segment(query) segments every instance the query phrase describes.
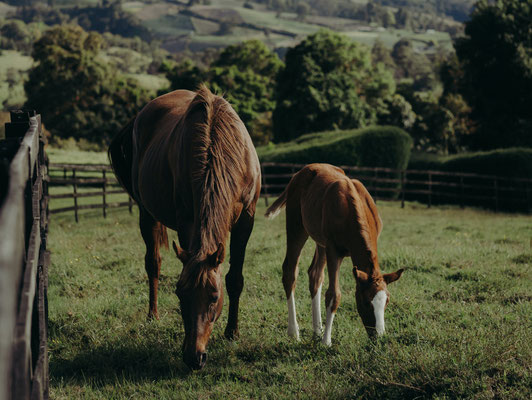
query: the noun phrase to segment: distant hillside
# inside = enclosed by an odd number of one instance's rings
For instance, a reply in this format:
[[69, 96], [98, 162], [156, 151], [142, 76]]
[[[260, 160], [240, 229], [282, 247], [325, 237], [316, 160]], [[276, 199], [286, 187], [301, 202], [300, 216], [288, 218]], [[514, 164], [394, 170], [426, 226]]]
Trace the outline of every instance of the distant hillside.
[[[306, 36], [324, 27], [343, 33], [355, 40], [371, 45], [378, 39], [390, 48], [402, 38], [413, 39], [420, 44], [417, 50], [426, 53], [435, 52], [438, 46], [451, 48], [451, 36], [461, 32], [462, 25], [442, 14], [430, 13], [431, 7], [422, 8], [415, 0], [402, 0], [400, 4], [408, 4], [399, 8], [390, 1], [391, 7], [374, 2], [367, 4], [365, 0], [350, 2], [307, 0], [309, 6], [303, 14], [300, 9], [293, 10], [285, 4], [282, 10], [267, 5], [265, 1], [221, 0], [195, 1], [193, 6], [188, 6], [188, 1], [167, 0], [129, 1], [118, 2], [111, 0], [53, 0], [54, 8], [47, 7], [49, 0], [23, 0], [27, 4], [33, 4], [33, 9], [18, 9], [0, 2], [0, 15], [14, 15], [27, 23], [40, 21], [50, 25], [68, 21], [77, 23], [85, 29], [116, 34], [126, 37], [140, 36], [145, 40], [156, 40], [161, 43], [161, 47], [173, 53], [189, 50], [196, 51], [212, 47], [217, 48], [241, 42], [247, 39], [259, 39], [272, 48], [284, 48], [293, 46]], [[21, 0], [7, 0], [12, 4], [21, 5]], [[349, 10], [340, 8], [339, 4], [350, 4]], [[458, 0], [450, 0], [438, 3], [452, 3]]]

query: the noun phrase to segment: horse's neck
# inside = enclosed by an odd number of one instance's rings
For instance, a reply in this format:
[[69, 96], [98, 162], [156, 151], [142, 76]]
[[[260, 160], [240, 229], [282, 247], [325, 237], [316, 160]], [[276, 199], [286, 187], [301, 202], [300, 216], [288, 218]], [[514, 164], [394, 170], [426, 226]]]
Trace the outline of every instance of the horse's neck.
[[375, 251], [370, 251], [365, 249], [361, 251], [360, 250], [354, 251], [356, 252], [351, 251], [351, 256], [354, 267], [355, 266], [360, 270], [364, 272], [370, 276], [379, 276], [381, 273], [377, 255]]

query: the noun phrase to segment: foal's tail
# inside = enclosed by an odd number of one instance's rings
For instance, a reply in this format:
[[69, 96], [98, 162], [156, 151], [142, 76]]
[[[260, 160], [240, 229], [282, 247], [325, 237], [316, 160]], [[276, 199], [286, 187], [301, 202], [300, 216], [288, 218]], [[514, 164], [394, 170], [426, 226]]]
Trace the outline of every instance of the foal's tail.
[[287, 187], [280, 196], [267, 210], [265, 214], [265, 218], [271, 219], [275, 218], [285, 206], [286, 205], [287, 197], [288, 187]]
[[115, 174], [119, 182], [127, 191], [132, 196], [132, 180], [131, 176], [132, 164], [132, 137], [135, 118], [132, 118], [120, 132], [114, 137], [109, 146], [108, 153], [109, 160], [113, 168]]

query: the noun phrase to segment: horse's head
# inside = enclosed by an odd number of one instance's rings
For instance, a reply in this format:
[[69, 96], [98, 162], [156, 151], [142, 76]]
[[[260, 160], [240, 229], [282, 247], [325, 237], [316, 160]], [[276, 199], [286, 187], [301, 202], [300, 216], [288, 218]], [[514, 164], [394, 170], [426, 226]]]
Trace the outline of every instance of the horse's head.
[[182, 261], [184, 266], [182, 275], [177, 284], [176, 293], [180, 301], [180, 307], [185, 329], [185, 338], [183, 344], [183, 361], [192, 369], [200, 369], [205, 366], [207, 358], [206, 347], [215, 322], [221, 314], [223, 303], [223, 289], [221, 267], [224, 257], [224, 247], [221, 243], [215, 252], [202, 259], [195, 259], [186, 251], [178, 247], [174, 241], [173, 245], [177, 256]]
[[356, 282], [356, 297], [357, 309], [368, 334], [371, 337], [380, 336], [385, 333], [384, 315], [384, 311], [389, 301], [389, 294], [387, 290], [387, 285], [399, 279], [405, 269], [401, 269], [392, 273], [376, 276], [370, 276], [354, 267], [353, 272]]

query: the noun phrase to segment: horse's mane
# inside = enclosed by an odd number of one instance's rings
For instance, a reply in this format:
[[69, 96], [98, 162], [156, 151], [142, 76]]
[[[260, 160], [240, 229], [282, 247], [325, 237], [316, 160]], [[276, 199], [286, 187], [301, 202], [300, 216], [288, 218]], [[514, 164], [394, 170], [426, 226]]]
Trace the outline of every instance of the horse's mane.
[[[198, 223], [195, 227], [198, 248], [193, 248], [195, 262], [188, 262], [184, 269], [180, 280], [194, 281], [196, 286], [201, 282], [205, 283], [207, 270], [210, 266], [200, 262], [216, 251], [221, 242], [224, 246], [230, 227], [235, 189], [239, 187], [238, 180], [246, 170], [246, 160], [243, 154], [246, 144], [242, 141], [242, 136], [234, 133], [241, 129], [242, 123], [237, 115], [226, 100], [211, 93], [209, 89], [202, 85], [186, 111], [184, 118], [184, 129], [191, 133], [190, 140], [191, 148], [187, 149], [194, 156], [191, 160], [191, 183], [193, 192], [195, 212], [198, 218]], [[201, 121], [193, 126], [189, 126], [195, 113], [202, 113]], [[196, 264], [197, 268], [188, 268], [186, 266]]]

